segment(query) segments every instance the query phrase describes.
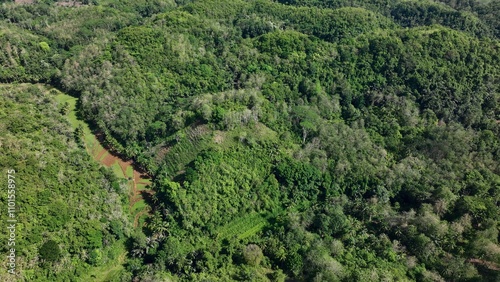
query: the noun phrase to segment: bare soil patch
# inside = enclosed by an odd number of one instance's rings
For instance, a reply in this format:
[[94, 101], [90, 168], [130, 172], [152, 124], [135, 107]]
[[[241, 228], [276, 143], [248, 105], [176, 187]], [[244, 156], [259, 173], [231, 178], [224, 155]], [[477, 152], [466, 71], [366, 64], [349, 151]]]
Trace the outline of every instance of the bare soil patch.
[[115, 156], [114, 156], [108, 152], [108, 153], [101, 162], [104, 165], [108, 167], [111, 167], [115, 162], [119, 160], [120, 159]]

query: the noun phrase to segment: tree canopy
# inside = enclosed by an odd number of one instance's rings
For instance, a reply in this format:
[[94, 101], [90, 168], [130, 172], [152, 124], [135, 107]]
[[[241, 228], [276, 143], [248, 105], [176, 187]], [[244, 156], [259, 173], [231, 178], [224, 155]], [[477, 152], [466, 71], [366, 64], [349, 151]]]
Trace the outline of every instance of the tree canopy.
[[[31, 281], [67, 281], [85, 277], [85, 272], [105, 273], [109, 281], [497, 281], [500, 276], [499, 220], [500, 216], [500, 50], [498, 1], [306, 0], [230, 0], [135, 1], [99, 0], [91, 1], [36, 1], [32, 4], [4, 3], [0, 5], [0, 82], [4, 83], [0, 89], [0, 163], [3, 169], [16, 168], [22, 185], [19, 205], [23, 213], [19, 276]], [[145, 213], [140, 221], [124, 214], [135, 203], [127, 203], [127, 186], [85, 152], [85, 128], [72, 128], [67, 122], [69, 106], [54, 98], [51, 87], [78, 97], [75, 119], [85, 120], [106, 149], [152, 178], [151, 190], [143, 191]], [[102, 268], [113, 260], [121, 267], [105, 272]]]

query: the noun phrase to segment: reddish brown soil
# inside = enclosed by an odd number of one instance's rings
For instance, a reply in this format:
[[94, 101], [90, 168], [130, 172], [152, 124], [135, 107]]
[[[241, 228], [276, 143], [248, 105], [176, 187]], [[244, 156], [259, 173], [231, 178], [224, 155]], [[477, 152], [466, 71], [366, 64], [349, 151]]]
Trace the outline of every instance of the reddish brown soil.
[[[149, 181], [150, 177], [146, 173], [142, 173], [134, 169], [133, 170], [133, 178], [129, 181], [132, 181], [131, 190], [129, 194], [129, 206], [131, 210], [134, 205], [138, 202], [144, 199], [143, 194], [153, 195], [155, 191], [149, 190], [151, 189], [139, 190], [137, 188], [137, 184], [149, 185], [151, 183]], [[102, 149], [97, 155], [95, 159], [99, 162], [107, 167], [110, 167], [117, 162], [121, 169], [124, 176], [127, 177], [127, 169], [129, 166], [133, 166], [132, 160], [125, 161], [117, 156], [113, 155], [107, 149]], [[134, 227], [138, 227], [138, 220], [141, 216], [150, 212], [150, 208], [148, 207], [136, 214], [134, 220]], [[96, 137], [99, 140], [103, 139], [101, 135], [97, 134]], [[88, 153], [91, 153], [91, 151], [86, 145]], [[101, 162], [100, 160], [105, 153], [106, 155]]]
[[[133, 191], [132, 189], [133, 195], [129, 199], [130, 205], [130, 209], [132, 209], [133, 205], [140, 201], [144, 199], [143, 193], [153, 195], [154, 191], [149, 189], [141, 190], [136, 189], [138, 183], [149, 185], [150, 183], [144, 180], [149, 180], [149, 176], [143, 173], [138, 172], [137, 170], [133, 170], [133, 174], [134, 176], [132, 180], [133, 182]], [[138, 227], [139, 219], [142, 215], [150, 213], [150, 208], [148, 207], [136, 214], [134, 220], [134, 227]], [[122, 163], [132, 165], [132, 161], [126, 163], [122, 161], [120, 165], [124, 171], [124, 175], [126, 171], [126, 167], [122, 166]]]
[[115, 162], [119, 160], [119, 158], [112, 155], [113, 154], [108, 153], [105, 158], [101, 161], [100, 162], [104, 165], [108, 167], [111, 167]]
[[141, 173], [136, 170], [134, 170], [134, 181], [137, 183], [141, 182], [141, 180], [148, 180], [150, 179], [148, 175], [144, 173]]
[[98, 162], [106, 152], [107, 153], [108, 152], [104, 149], [101, 149], [95, 158]]

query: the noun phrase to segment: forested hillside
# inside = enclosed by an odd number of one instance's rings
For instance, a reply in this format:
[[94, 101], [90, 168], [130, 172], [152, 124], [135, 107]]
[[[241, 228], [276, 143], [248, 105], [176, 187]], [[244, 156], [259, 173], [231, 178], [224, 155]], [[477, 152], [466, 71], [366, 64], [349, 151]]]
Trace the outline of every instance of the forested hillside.
[[[16, 249], [17, 261], [17, 276], [7, 273], [4, 268], [0, 274], [0, 281], [34, 281], [69, 281], [77, 277], [83, 278], [94, 267], [118, 260], [118, 255], [122, 253], [124, 237], [132, 233], [131, 225], [122, 208], [123, 188], [111, 172], [99, 167], [82, 148], [64, 116], [65, 107], [56, 103], [54, 95], [43, 87], [32, 85], [0, 85], [0, 166], [4, 173], [14, 170], [13, 178], [16, 189], [15, 198], [8, 197], [16, 206], [17, 232], [14, 245], [7, 245], [9, 234], [1, 232], [2, 253], [12, 248]], [[1, 195], [2, 203], [2, 211], [7, 211], [7, 188]], [[2, 212], [2, 230], [6, 230], [8, 225], [6, 213]], [[4, 176], [1, 181], [2, 188], [12, 183]]]
[[[45, 0], [30, 4], [6, 3], [0, 5], [0, 82], [12, 85], [1, 88], [2, 167], [9, 168], [37, 155], [33, 162], [24, 166], [26, 190], [34, 195], [23, 199], [20, 213], [40, 219], [23, 227], [22, 269], [18, 275], [29, 281], [64, 281], [83, 279], [82, 271], [117, 260], [112, 250], [126, 247], [127, 257], [111, 281], [498, 281], [500, 274], [500, 34], [498, 1], [306, 0], [180, 0], [102, 0], [71, 2]], [[65, 125], [63, 107], [48, 93], [19, 83], [41, 83], [78, 97], [78, 114], [87, 122], [109, 150], [153, 176], [151, 197], [147, 199], [150, 212], [145, 224], [136, 228], [120, 211], [127, 193], [110, 172], [95, 164]], [[60, 252], [49, 264], [42, 245], [57, 242]]]

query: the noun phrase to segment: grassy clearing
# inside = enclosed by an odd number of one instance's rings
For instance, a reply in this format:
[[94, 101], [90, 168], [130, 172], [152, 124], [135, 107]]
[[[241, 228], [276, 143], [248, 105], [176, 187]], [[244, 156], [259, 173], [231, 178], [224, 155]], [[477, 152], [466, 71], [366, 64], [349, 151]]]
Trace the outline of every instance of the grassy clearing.
[[231, 222], [218, 230], [219, 238], [225, 239], [226, 238], [236, 237], [239, 239], [244, 239], [256, 234], [264, 228], [268, 223], [267, 218], [262, 215], [258, 213], [253, 213], [236, 219]]
[[77, 98], [64, 94], [55, 89], [50, 90], [58, 93], [55, 97], [56, 100], [61, 106], [67, 103], [68, 105], [68, 112], [67, 117], [70, 123], [73, 128], [77, 128], [79, 125], [86, 126], [86, 124], [85, 123], [78, 120], [76, 114], [76, 106]]
[[239, 239], [244, 239], [252, 236], [256, 234], [264, 228], [267, 224], [268, 223], [267, 220], [263, 220], [263, 221], [253, 223], [256, 224], [251, 228], [247, 230], [238, 236]]
[[141, 200], [137, 202], [132, 206], [132, 210], [131, 211], [134, 215], [134, 216], [139, 212], [143, 210], [147, 205], [145, 201], [143, 200]]
[[119, 164], [115, 161], [111, 167], [115, 175], [120, 178], [126, 178]]
[[140, 183], [142, 184], [137, 184], [136, 186], [138, 191], [145, 190], [147, 190], [149, 185], [151, 184], [144, 184]]
[[149, 216], [148, 215], [148, 207], [145, 201], [143, 200], [139, 200], [141, 201], [136, 202], [131, 209], [131, 213], [133, 214], [134, 218], [134, 225], [135, 223], [137, 227], [143, 226], [145, 224], [146, 220]]
[[131, 166], [127, 166], [126, 171], [126, 177], [129, 178], [133, 178], [134, 176], [133, 167]]
[[137, 226], [144, 226], [145, 223], [147, 218], [148, 218], [148, 214], [146, 213], [142, 214], [141, 214], [138, 219], [138, 223]]
[[91, 130], [87, 123], [78, 119], [76, 113], [76, 104], [78, 99], [74, 97], [68, 95], [61, 92], [56, 89], [51, 89], [52, 92], [56, 92], [57, 94], [55, 97], [55, 99], [61, 106], [67, 103], [68, 111], [67, 117], [73, 129], [75, 129], [81, 126], [84, 135], [83, 138], [87, 149], [94, 159], [98, 160], [97, 157], [100, 151], [104, 150], [104, 149], [94, 135]]

